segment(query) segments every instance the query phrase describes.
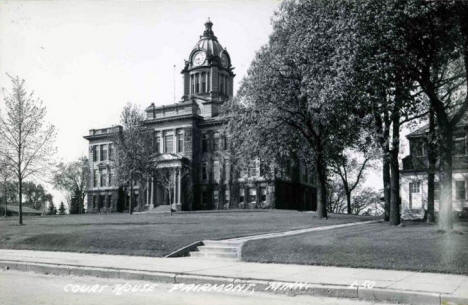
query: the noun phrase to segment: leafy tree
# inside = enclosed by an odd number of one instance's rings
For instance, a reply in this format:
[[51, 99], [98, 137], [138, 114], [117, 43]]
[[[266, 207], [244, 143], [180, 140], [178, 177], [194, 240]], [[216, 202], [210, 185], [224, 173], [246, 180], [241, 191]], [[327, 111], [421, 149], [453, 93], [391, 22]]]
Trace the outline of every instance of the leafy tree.
[[58, 213], [59, 211], [59, 215], [65, 215], [65, 207], [63, 202], [61, 202], [59, 208]]
[[42, 185], [29, 182], [25, 182], [23, 187], [24, 191], [24, 205], [39, 210], [44, 208], [48, 202], [52, 202], [52, 195], [47, 192]]
[[47, 214], [50, 215], [56, 215], [57, 213], [57, 211], [54, 204], [51, 202], [50, 204], [49, 202]]
[[23, 224], [22, 210], [23, 198], [23, 185], [24, 181], [34, 175], [47, 173], [51, 163], [51, 157], [55, 150], [53, 144], [56, 133], [53, 125], [46, 125], [45, 118], [46, 110], [41, 101], [32, 94], [27, 92], [24, 85], [25, 81], [17, 77], [11, 77], [12, 87], [11, 91], [5, 93], [5, 111], [0, 117], [0, 157], [7, 162], [8, 166], [14, 173], [15, 179], [18, 183], [19, 220], [19, 224]]
[[329, 161], [334, 159], [345, 147], [352, 144], [358, 132], [360, 119], [355, 108], [356, 104], [349, 102], [347, 93], [351, 87], [350, 74], [355, 49], [354, 42], [355, 22], [349, 15], [353, 13], [346, 1], [318, 1], [284, 1], [272, 22], [274, 30], [267, 45], [258, 52], [238, 93], [237, 99], [229, 103], [229, 128], [233, 147], [239, 150], [250, 159], [260, 158], [264, 163], [278, 164], [282, 158], [294, 155], [306, 162], [313, 163], [318, 176], [318, 205], [317, 212], [320, 217], [327, 217], [327, 182]]
[[143, 125], [144, 115], [142, 111], [135, 105], [127, 104], [124, 108], [121, 114], [121, 123], [123, 127], [122, 131], [115, 135], [114, 140], [116, 148], [116, 159], [115, 166], [117, 170], [117, 174], [120, 184], [128, 186], [130, 193], [129, 214], [132, 214], [134, 203], [134, 186], [137, 182], [142, 186], [150, 178], [157, 166], [157, 162], [154, 157], [154, 146], [153, 148], [154, 133]]
[[79, 160], [67, 163], [60, 163], [58, 164], [53, 177], [53, 183], [57, 189], [64, 191], [67, 195], [70, 208], [70, 214], [79, 214], [83, 213], [84, 201], [87, 186], [89, 182], [90, 174], [87, 157], [81, 157]]
[[468, 83], [468, 2], [459, 0], [449, 1], [431, 1], [415, 0], [409, 2], [409, 8], [405, 11], [408, 17], [407, 22], [404, 26], [404, 37], [406, 44], [401, 54], [407, 59], [406, 68], [428, 98], [431, 110], [435, 113], [435, 119], [438, 129], [438, 143], [440, 160], [439, 179], [441, 187], [439, 227], [444, 230], [451, 230], [453, 226], [452, 203], [452, 176], [453, 130], [458, 122], [468, 111], [468, 97], [466, 90]]
[[424, 102], [424, 98], [407, 68], [407, 58], [401, 54], [407, 44], [404, 38], [405, 24], [408, 19], [407, 12], [411, 1], [389, 1], [372, 0], [359, 2], [356, 8], [362, 12], [357, 19], [359, 24], [357, 34], [359, 45], [354, 78], [356, 85], [356, 100], [360, 101], [370, 109], [373, 115], [373, 129], [377, 142], [381, 148], [383, 159], [383, 174], [385, 206], [385, 219], [396, 225], [400, 223], [400, 180], [399, 167], [400, 129], [402, 125], [426, 115], [427, 111]]

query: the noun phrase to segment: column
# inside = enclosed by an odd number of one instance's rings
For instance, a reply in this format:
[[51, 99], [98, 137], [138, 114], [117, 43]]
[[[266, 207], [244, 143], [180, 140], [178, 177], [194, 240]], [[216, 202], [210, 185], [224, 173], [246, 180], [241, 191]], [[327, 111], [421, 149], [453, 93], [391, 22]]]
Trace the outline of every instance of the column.
[[150, 208], [153, 208], [154, 206], [154, 180], [152, 176], [150, 180], [151, 181], [150, 184], [151, 189], [150, 194]]
[[177, 175], [178, 179], [177, 183], [178, 187], [178, 191], [177, 204], [180, 205], [181, 203], [181, 168], [178, 168], [177, 171]]
[[173, 183], [174, 187], [173, 200], [172, 204], [174, 204], [175, 206], [176, 201], [177, 191], [176, 186], [177, 188], [177, 179], [176, 175], [177, 173], [175, 169], [174, 170], [174, 179]]
[[150, 185], [149, 180], [147, 177], [146, 186], [146, 205], [149, 205], [150, 201], [149, 203], [150, 199]]

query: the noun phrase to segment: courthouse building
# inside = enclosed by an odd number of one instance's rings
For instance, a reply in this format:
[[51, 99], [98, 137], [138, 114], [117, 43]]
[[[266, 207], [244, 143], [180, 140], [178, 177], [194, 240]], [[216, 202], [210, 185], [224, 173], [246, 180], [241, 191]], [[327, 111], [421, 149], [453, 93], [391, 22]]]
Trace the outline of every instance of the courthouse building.
[[[230, 163], [227, 148], [229, 139], [223, 134], [223, 125], [225, 121], [221, 118], [222, 104], [233, 97], [233, 80], [235, 76], [230, 55], [226, 49], [222, 47], [212, 29], [213, 23], [208, 20], [205, 24], [205, 29], [199, 40], [189, 54], [182, 71], [183, 85], [183, 96], [179, 102], [162, 106], [151, 105], [145, 109], [146, 117], [144, 124], [154, 131], [155, 143], [154, 158], [158, 168], [172, 173], [169, 180], [164, 182], [156, 175], [144, 183], [134, 187], [136, 210], [150, 210], [159, 206], [170, 205], [179, 210], [227, 209], [238, 208], [285, 208], [305, 210], [315, 210], [316, 203], [313, 172], [292, 158], [273, 179], [267, 179], [261, 174], [259, 161], [254, 159], [244, 171], [234, 171]], [[87, 212], [120, 211], [128, 210], [129, 186], [118, 185], [113, 165], [115, 153], [115, 148], [112, 142], [113, 135], [121, 130], [121, 125], [102, 129], [93, 129], [84, 138], [89, 141], [91, 180], [87, 195]]]

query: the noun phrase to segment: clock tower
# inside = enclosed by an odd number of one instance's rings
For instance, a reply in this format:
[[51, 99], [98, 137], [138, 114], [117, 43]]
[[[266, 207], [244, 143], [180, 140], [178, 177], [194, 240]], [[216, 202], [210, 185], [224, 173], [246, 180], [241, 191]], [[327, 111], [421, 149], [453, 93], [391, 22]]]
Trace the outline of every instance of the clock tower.
[[209, 19], [205, 24], [205, 29], [199, 40], [190, 53], [187, 61], [186, 59], [184, 68], [181, 72], [183, 76], [184, 86], [183, 101], [194, 100], [199, 106], [201, 116], [217, 116], [219, 105], [233, 96], [233, 81], [234, 75], [230, 56], [226, 49], [222, 47], [212, 29], [213, 24]]

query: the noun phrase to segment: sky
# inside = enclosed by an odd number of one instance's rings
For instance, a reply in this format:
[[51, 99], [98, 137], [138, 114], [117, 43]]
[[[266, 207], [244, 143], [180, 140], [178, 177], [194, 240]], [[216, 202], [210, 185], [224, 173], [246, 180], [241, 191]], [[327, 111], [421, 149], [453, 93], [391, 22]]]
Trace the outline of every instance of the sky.
[[17, 75], [26, 80], [27, 87], [43, 100], [48, 112], [48, 119], [58, 130], [56, 144], [58, 149], [57, 160], [72, 161], [87, 153], [87, 141], [82, 138], [90, 129], [107, 127], [119, 123], [119, 115], [124, 105], [129, 102], [137, 104], [143, 108], [153, 103], [158, 105], [174, 103], [174, 82], [176, 100], [182, 96], [182, 77], [180, 72], [190, 52], [204, 30], [204, 24], [209, 16], [214, 24], [213, 29], [219, 41], [230, 53], [235, 70], [235, 90], [245, 74], [257, 50], [267, 42], [272, 29], [270, 19], [280, 2], [276, 0], [162, 1], [10, 1], [0, 1], [0, 87], [9, 89], [10, 83], [6, 73]]
[[[235, 70], [234, 92], [238, 87], [258, 49], [267, 42], [272, 29], [270, 20], [279, 5], [280, 0], [179, 0], [129, 1], [33, 0], [21, 1], [1, 0], [0, 5], [0, 88], [10, 88], [10, 81], [5, 73], [25, 79], [27, 88], [43, 100], [48, 112], [47, 118], [58, 130], [56, 144], [58, 151], [56, 157], [57, 161], [73, 161], [88, 153], [87, 141], [83, 138], [91, 129], [107, 127], [119, 123], [119, 115], [124, 105], [130, 102], [144, 108], [153, 103], [157, 105], [170, 104], [182, 96], [182, 77], [180, 73], [190, 52], [204, 30], [204, 24], [209, 17], [213, 23], [213, 30], [219, 41], [229, 51]], [[4, 93], [0, 92], [1, 104]], [[379, 182], [369, 181], [372, 185]]]

